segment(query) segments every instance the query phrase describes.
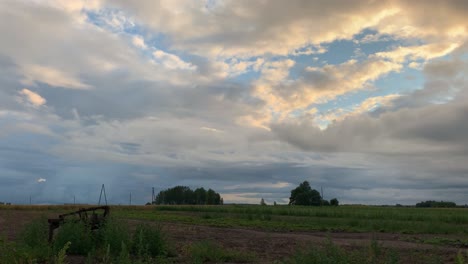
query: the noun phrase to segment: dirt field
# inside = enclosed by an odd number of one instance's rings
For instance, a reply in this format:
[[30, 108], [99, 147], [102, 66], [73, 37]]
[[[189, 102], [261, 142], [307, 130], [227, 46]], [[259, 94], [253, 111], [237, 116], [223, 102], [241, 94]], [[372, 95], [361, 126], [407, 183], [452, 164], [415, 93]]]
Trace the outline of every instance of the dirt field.
[[[461, 248], [456, 246], [437, 246], [409, 241], [421, 241], [432, 237], [428, 235], [410, 235], [383, 233], [353, 233], [337, 232], [333, 233], [317, 232], [271, 232], [258, 230], [231, 228], [223, 228], [170, 223], [162, 223], [162, 227], [175, 248], [178, 256], [173, 261], [178, 262], [188, 262], [186, 254], [188, 246], [193, 242], [210, 240], [225, 248], [253, 252], [258, 256], [258, 263], [272, 263], [277, 260], [282, 260], [293, 254], [300, 248], [318, 246], [330, 239], [336, 244], [348, 249], [366, 249], [370, 244], [370, 240], [375, 239], [384, 248], [396, 250], [400, 255], [402, 263], [426, 263], [431, 256], [440, 258], [445, 263], [454, 263], [454, 257]], [[14, 240], [25, 224], [40, 216], [56, 217], [55, 213], [47, 213], [36, 211], [14, 210], [0, 210], [0, 232], [6, 235], [8, 239]], [[75, 263], [84, 263], [84, 259], [80, 257], [71, 257], [70, 262]], [[128, 220], [129, 224], [133, 226], [143, 221], [137, 220]], [[457, 236], [441, 236], [437, 236], [456, 240]], [[423, 261], [420, 256], [425, 256]]]

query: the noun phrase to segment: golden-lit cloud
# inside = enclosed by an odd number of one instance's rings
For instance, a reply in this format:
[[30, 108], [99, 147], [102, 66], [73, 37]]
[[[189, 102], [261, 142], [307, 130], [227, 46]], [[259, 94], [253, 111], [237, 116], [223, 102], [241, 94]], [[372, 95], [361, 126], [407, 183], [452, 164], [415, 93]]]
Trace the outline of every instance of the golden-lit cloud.
[[38, 107], [44, 105], [46, 102], [46, 100], [41, 96], [37, 93], [34, 92], [28, 89], [24, 88], [18, 93], [21, 95], [26, 99], [28, 103], [32, 104], [33, 106]]

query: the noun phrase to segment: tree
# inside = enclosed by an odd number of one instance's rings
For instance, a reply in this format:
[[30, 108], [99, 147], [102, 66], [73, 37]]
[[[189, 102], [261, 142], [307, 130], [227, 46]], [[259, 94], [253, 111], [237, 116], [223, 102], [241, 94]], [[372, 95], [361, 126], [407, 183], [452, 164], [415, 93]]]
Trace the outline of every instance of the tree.
[[265, 199], [261, 198], [260, 205], [265, 206], [267, 205], [264, 200]]
[[205, 204], [206, 202], [206, 198], [207, 194], [206, 190], [202, 187], [203, 188], [198, 188], [194, 191], [196, 202], [196, 204]]
[[291, 191], [290, 201], [289, 204], [292, 205], [308, 205], [319, 206], [321, 203], [322, 198], [317, 190], [311, 188], [309, 182], [305, 181], [302, 183], [296, 188]]
[[339, 204], [339, 202], [337, 198], [334, 198], [330, 200], [330, 205], [333, 206], [338, 206]]
[[219, 193], [216, 193], [214, 190], [210, 189], [207, 191], [203, 188], [199, 188], [193, 191], [187, 186], [176, 186], [159, 192], [155, 199], [154, 204], [221, 204], [222, 199]]

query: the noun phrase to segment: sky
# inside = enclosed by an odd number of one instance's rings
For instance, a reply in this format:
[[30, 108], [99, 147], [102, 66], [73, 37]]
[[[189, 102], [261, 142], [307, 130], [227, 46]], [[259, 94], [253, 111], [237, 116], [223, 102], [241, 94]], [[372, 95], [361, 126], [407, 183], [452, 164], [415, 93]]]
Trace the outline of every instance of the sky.
[[468, 2], [463, 0], [432, 1], [368, 0], [329, 1], [291, 0], [225, 0], [136, 0], [2, 0], [0, 6], [0, 201], [23, 204], [54, 204], [77, 202], [93, 204], [98, 202], [101, 186], [105, 184], [108, 201], [113, 204], [128, 204], [130, 192], [134, 205], [150, 202], [152, 186], [158, 191], [178, 185], [211, 188], [220, 193], [226, 203], [259, 203], [262, 197], [268, 203], [287, 203], [291, 190], [304, 180], [323, 193], [325, 199], [336, 198], [344, 204], [410, 204], [429, 199], [468, 204]]

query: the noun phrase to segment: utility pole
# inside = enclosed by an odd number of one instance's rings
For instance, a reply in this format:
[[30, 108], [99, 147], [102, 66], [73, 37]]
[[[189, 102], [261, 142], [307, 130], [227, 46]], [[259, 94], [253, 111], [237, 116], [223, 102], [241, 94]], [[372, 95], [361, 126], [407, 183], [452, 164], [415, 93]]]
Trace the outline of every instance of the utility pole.
[[72, 204], [76, 205], [76, 202], [75, 195], [73, 196], [74, 200], [74, 203]]
[[155, 198], [155, 189], [156, 188], [152, 187], [152, 199], [151, 204], [154, 204]]
[[98, 205], [102, 204], [101, 203], [101, 199], [103, 194], [104, 194], [105, 203], [107, 206], [107, 199], [105, 189], [105, 187], [103, 183], [102, 186], [99, 199]]
[[130, 192], [129, 200], [129, 204], [131, 207], [132, 201], [132, 195]]

